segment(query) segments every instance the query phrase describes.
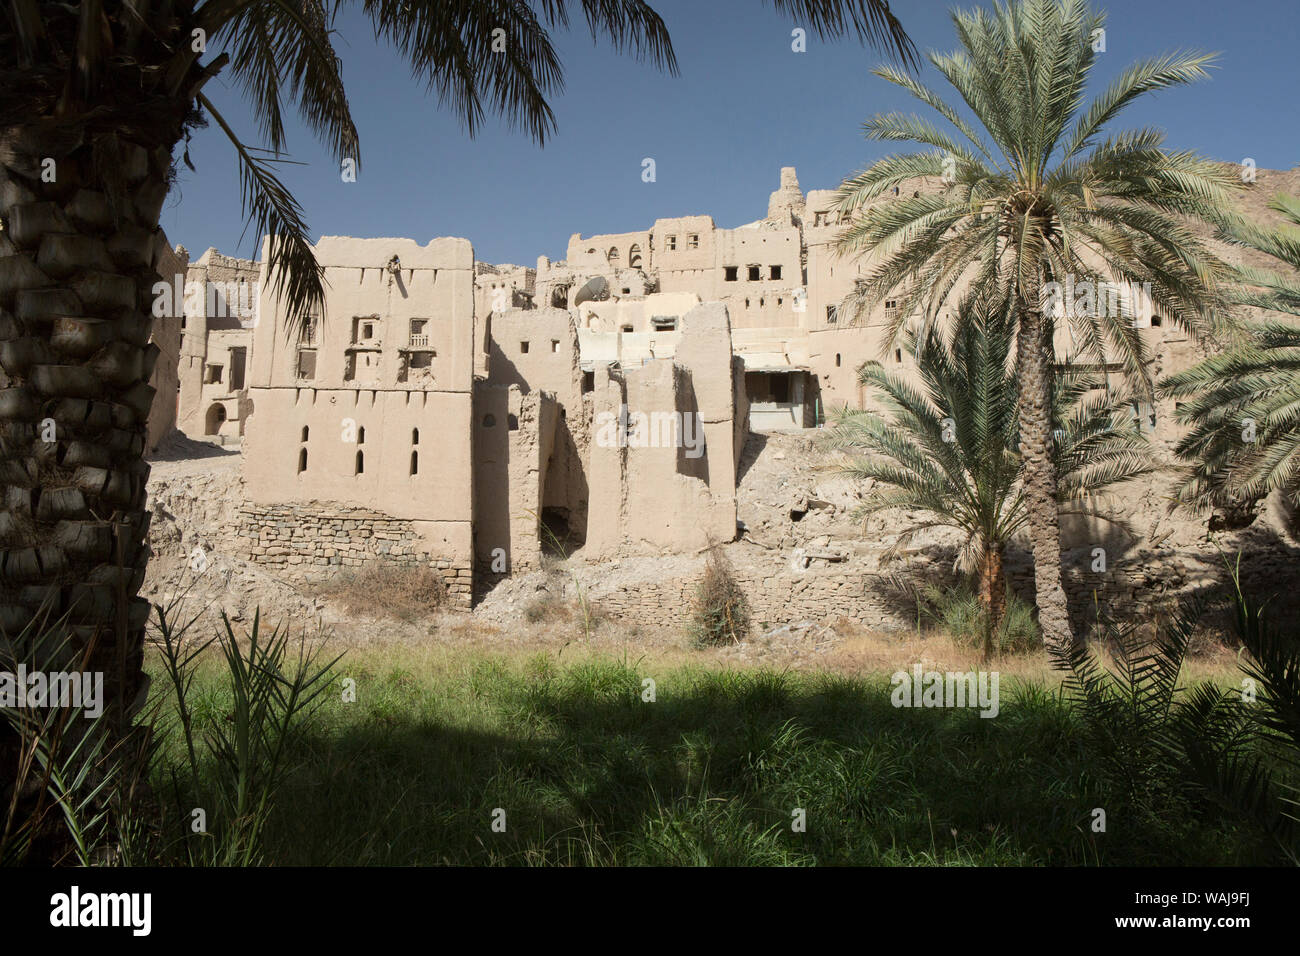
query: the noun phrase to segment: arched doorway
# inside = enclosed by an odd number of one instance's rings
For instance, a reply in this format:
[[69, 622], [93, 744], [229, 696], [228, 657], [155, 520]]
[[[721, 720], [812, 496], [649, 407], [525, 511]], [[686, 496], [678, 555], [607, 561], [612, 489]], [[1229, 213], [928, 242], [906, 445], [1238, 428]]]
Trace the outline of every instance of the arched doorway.
[[215, 435], [219, 434], [221, 426], [226, 421], [227, 415], [224, 405], [217, 403], [209, 408], [206, 414], [205, 421], [205, 435]]

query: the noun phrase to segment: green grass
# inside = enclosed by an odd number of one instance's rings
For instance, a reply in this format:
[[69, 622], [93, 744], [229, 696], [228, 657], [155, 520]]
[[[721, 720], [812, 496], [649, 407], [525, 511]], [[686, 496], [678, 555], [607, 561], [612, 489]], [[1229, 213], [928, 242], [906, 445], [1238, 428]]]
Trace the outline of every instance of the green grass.
[[[890, 705], [888, 674], [867, 677], [713, 669], [603, 658], [557, 663], [554, 656], [515, 657], [412, 649], [351, 652], [336, 669], [334, 685], [291, 753], [292, 768], [265, 829], [266, 860], [272, 864], [741, 865], [881, 864], [885, 865], [1216, 864], [1275, 862], [1266, 850], [1218, 813], [1186, 819], [1129, 821], [1117, 807], [1109, 810], [1107, 833], [1090, 831], [1092, 809], [1108, 806], [1080, 749], [1073, 715], [1044, 686], [1002, 675], [1000, 716], [985, 720], [975, 711], [897, 709]], [[201, 667], [193, 692], [196, 713], [221, 715], [227, 704], [215, 660]], [[344, 676], [357, 680], [357, 702], [341, 701]], [[806, 832], [791, 831], [795, 808], [806, 812]], [[644, 677], [655, 680], [655, 702], [642, 701]], [[491, 829], [496, 808], [505, 809], [506, 832]], [[163, 749], [176, 758], [179, 739], [165, 738]]]

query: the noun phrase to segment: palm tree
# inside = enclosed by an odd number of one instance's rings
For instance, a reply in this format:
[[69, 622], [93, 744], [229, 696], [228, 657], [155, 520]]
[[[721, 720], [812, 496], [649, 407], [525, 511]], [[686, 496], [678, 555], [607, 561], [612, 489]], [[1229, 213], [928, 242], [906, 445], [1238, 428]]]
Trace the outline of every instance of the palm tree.
[[[934, 325], [920, 339], [913, 325], [902, 336], [917, 355], [917, 379], [872, 361], [861, 368], [858, 379], [879, 398], [886, 417], [871, 411], [840, 409], [824, 439], [828, 449], [848, 455], [841, 473], [877, 483], [859, 512], [864, 516], [888, 510], [920, 511], [925, 518], [912, 531], [935, 526], [956, 528], [967, 536], [958, 565], [975, 571], [984, 617], [985, 658], [989, 657], [1005, 611], [1006, 587], [1004, 564], [1007, 544], [1028, 521], [1028, 495], [1018, 437], [1019, 380], [1008, 359], [1017, 323], [1005, 300], [995, 304], [969, 299], [962, 301], [949, 342]], [[1052, 398], [1057, 500], [1079, 501], [1111, 484], [1129, 480], [1153, 470], [1148, 445], [1126, 414], [1093, 376], [1073, 372], [1057, 377]]]
[[[244, 207], [257, 234], [271, 236], [267, 263], [273, 286], [298, 324], [323, 308], [322, 271], [314, 260], [301, 207], [276, 176], [286, 146], [284, 110], [293, 107], [337, 161], [359, 161], [359, 141], [332, 41], [334, 16], [343, 3], [317, 0], [11, 0], [0, 23], [0, 360], [0, 482], [5, 496], [0, 528], [0, 629], [11, 635], [23, 632], [41, 608], [68, 619], [78, 647], [94, 646], [90, 668], [104, 673], [108, 707], [121, 718], [142, 688], [143, 629], [149, 605], [136, 597], [147, 559], [143, 434], [154, 391], [147, 383], [159, 350], [150, 343], [152, 290], [160, 254], [159, 214], [175, 172], [173, 151], [209, 118], [231, 139], [240, 166]], [[548, 98], [562, 88], [563, 74], [550, 34], [579, 11], [593, 35], [675, 74], [678, 67], [665, 24], [644, 0], [366, 0], [358, 6], [472, 136], [488, 114], [500, 115], [542, 144], [556, 126]], [[821, 37], [857, 36], [910, 60], [913, 47], [885, 0], [771, 0]], [[225, 68], [255, 110], [265, 149], [242, 144], [202, 89]]]
[[[837, 243], [841, 256], [874, 255], [872, 268], [843, 306], [855, 318], [888, 296], [900, 302], [887, 333], [891, 342], [908, 316], [919, 312], [928, 323], [972, 282], [1011, 295], [1017, 320], [1016, 361], [1021, 390], [1020, 429], [1028, 531], [1033, 549], [1039, 618], [1047, 645], [1069, 646], [1074, 641], [1062, 580], [1057, 493], [1050, 418], [1056, 313], [1044, 307], [1055, 282], [1103, 281], [1149, 289], [1149, 297], [1174, 325], [1202, 335], [1227, 322], [1215, 309], [1225, 267], [1193, 228], [1196, 221], [1225, 222], [1227, 204], [1239, 184], [1226, 168], [1192, 154], [1166, 150], [1157, 129], [1107, 133], [1117, 114], [1143, 94], [1204, 78], [1209, 55], [1175, 54], [1140, 62], [1123, 71], [1100, 96], [1086, 104], [1084, 92], [1097, 59], [1093, 43], [1106, 22], [1081, 0], [1027, 0], [952, 15], [962, 49], [950, 54], [930, 53], [927, 60], [961, 97], [961, 110], [911, 75], [886, 66], [875, 72], [906, 90], [945, 120], [951, 131], [915, 115], [892, 113], [874, 116], [863, 126], [868, 139], [917, 143], [932, 149], [886, 157], [847, 180], [838, 192], [838, 208], [850, 218]], [[1081, 355], [1094, 362], [1120, 361], [1132, 387], [1150, 396], [1147, 351], [1133, 321], [1132, 294], [1125, 294], [1115, 307], [1065, 309]], [[918, 177], [941, 178], [946, 188], [877, 201]]]
[[[1179, 422], [1192, 426], [1176, 448], [1178, 454], [1190, 463], [1190, 472], [1179, 492], [1179, 500], [1196, 509], [1220, 505], [1232, 509], [1255, 502], [1277, 489], [1294, 505], [1300, 505], [1300, 346], [1300, 326], [1272, 318], [1253, 324], [1251, 339], [1161, 381], [1162, 394], [1188, 402], [1175, 413]], [[1240, 226], [1226, 234], [1231, 241], [1276, 258], [1297, 273], [1284, 275], [1268, 269], [1243, 266], [1237, 270], [1242, 285], [1228, 294], [1238, 304], [1300, 317], [1300, 198], [1280, 195], [1269, 204], [1286, 220], [1281, 229]]]

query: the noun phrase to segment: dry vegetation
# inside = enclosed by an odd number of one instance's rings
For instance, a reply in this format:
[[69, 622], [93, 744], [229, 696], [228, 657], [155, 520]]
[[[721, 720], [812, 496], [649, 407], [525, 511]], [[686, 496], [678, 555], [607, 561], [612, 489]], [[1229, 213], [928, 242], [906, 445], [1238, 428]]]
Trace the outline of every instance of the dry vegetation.
[[701, 645], [737, 644], [748, 635], [751, 622], [748, 602], [736, 579], [730, 564], [723, 552], [716, 546], [710, 550], [706, 566], [697, 590], [691, 628], [692, 637]]
[[372, 617], [387, 617], [413, 624], [446, 604], [447, 592], [441, 577], [429, 567], [396, 564], [391, 562], [374, 562], [357, 571], [341, 574], [330, 580], [319, 592], [320, 596], [339, 605], [349, 615]]

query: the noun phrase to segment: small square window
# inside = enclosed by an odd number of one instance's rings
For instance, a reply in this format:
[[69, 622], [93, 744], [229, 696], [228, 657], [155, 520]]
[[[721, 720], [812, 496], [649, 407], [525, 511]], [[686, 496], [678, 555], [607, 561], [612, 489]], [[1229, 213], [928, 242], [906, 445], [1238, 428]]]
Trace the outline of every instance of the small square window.
[[775, 280], [780, 280], [782, 277], [782, 266], [778, 265], [774, 265], [770, 267], [769, 274], [770, 279]]
[[687, 241], [687, 245], [689, 249], [697, 249], [699, 244], [699, 238], [698, 234], [688, 234]]
[[520, 350], [521, 354], [529, 354], [529, 341], [520, 341]]
[[738, 281], [738, 267], [733, 266], [724, 267], [724, 281], [731, 282]]
[[551, 342], [551, 351], [554, 353], [558, 353], [560, 349], [560, 341], [557, 339], [552, 339]]
[[666, 250], [676, 250], [677, 246], [677, 239], [675, 235], [670, 235], [665, 238]]
[[761, 270], [759, 266], [748, 266], [748, 277], [749, 281], [759, 281], [761, 277]]
[[826, 308], [826, 320], [828, 324], [836, 324], [838, 319], [837, 311], [837, 306], [833, 305], [828, 305]]

